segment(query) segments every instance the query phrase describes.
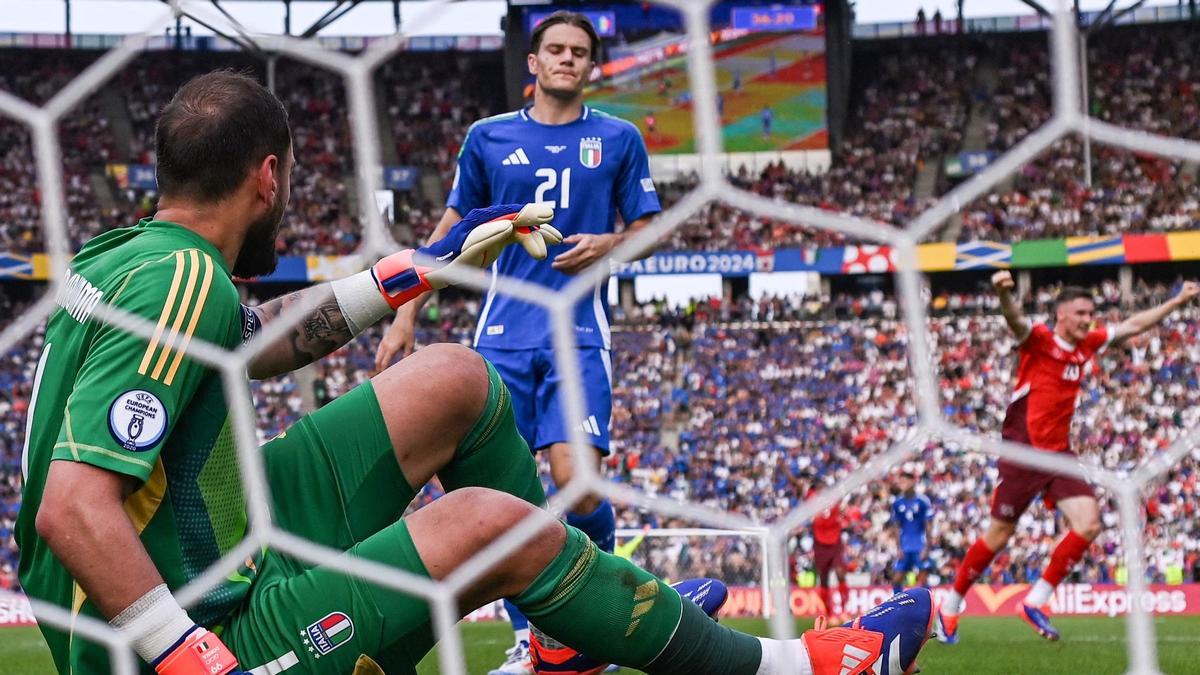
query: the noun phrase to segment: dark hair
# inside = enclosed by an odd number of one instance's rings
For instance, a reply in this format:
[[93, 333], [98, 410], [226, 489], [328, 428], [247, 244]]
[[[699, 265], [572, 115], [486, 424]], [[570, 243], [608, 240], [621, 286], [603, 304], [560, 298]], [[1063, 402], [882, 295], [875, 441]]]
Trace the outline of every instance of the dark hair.
[[560, 10], [552, 13], [539, 23], [534, 29], [531, 36], [531, 53], [535, 54], [539, 51], [544, 34], [551, 26], [563, 24], [572, 26], [582, 29], [589, 37], [591, 44], [591, 52], [590, 57], [593, 62], [599, 58], [600, 46], [600, 39], [591, 21], [582, 13]]
[[218, 70], [193, 78], [181, 87], [163, 110], [156, 125], [157, 180], [160, 192], [165, 195], [182, 195], [206, 201], [218, 200], [233, 192], [242, 182], [249, 171], [267, 156], [273, 154], [283, 161], [292, 143], [286, 110], [277, 98], [250, 75], [229, 70]]
[[1090, 301], [1095, 302], [1093, 295], [1088, 289], [1078, 286], [1064, 286], [1056, 296], [1055, 303], [1056, 308], [1065, 303], [1078, 299], [1086, 299]]

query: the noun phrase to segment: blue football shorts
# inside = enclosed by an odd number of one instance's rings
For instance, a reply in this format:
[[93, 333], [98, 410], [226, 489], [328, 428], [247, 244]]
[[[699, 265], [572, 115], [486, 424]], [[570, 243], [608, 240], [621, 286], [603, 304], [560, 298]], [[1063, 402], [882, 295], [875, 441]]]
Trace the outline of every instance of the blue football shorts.
[[[562, 376], [554, 357], [554, 349], [514, 350], [479, 348], [478, 352], [493, 364], [512, 394], [512, 405], [520, 433], [534, 452], [556, 443], [570, 441]], [[612, 406], [612, 366], [610, 350], [598, 348], [583, 348], [576, 350], [582, 381], [585, 406], [582, 428], [586, 439], [606, 456], [610, 450], [610, 425]]]
[[932, 569], [932, 562], [923, 555], [923, 550], [911, 550], [909, 551], [903, 551], [896, 562], [895, 569], [897, 572], [922, 571], [928, 571]]

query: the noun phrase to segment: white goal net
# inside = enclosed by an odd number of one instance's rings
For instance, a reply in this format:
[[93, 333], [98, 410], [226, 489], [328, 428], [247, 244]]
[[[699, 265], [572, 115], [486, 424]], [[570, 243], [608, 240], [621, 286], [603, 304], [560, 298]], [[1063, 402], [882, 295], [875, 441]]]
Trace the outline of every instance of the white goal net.
[[[1040, 468], [1081, 477], [1106, 489], [1117, 502], [1131, 595], [1138, 598], [1146, 591], [1144, 551], [1140, 536], [1140, 490], [1163, 475], [1198, 439], [1194, 428], [1153, 461], [1127, 473], [1087, 468], [1065, 458], [952, 427], [940, 410], [916, 248], [965, 205], [984, 195], [1063, 136], [1076, 132], [1103, 144], [1200, 163], [1200, 143], [1129, 130], [1088, 117], [1081, 107], [1078, 33], [1068, 0], [1058, 0], [1051, 40], [1055, 111], [1048, 122], [971, 179], [951, 190], [905, 228], [771, 199], [735, 188], [724, 176], [713, 52], [709, 42], [709, 2], [660, 0], [683, 14], [690, 38], [687, 56], [700, 170], [699, 185], [613, 254], [624, 261], [682, 224], [708, 202], [719, 201], [752, 214], [842, 233], [859, 241], [889, 244], [895, 251], [900, 314], [909, 334], [928, 338], [909, 340], [909, 361], [919, 425], [887, 451], [871, 457], [845, 479], [768, 525], [717, 508], [644, 493], [586, 470], [552, 500], [549, 508], [560, 511], [589, 492], [602, 494], [622, 505], [708, 527], [740, 532], [755, 531], [753, 580], [768, 584], [771, 634], [778, 638], [795, 637], [795, 624], [788, 608], [788, 539], [816, 514], [916, 455], [930, 439], [956, 444]], [[222, 373], [232, 417], [251, 524], [247, 538], [218, 563], [177, 593], [184, 606], [195, 603], [253, 551], [263, 546], [428, 600], [434, 613], [441, 673], [466, 673], [456, 598], [475, 578], [536, 535], [531, 521], [509, 532], [439, 583], [308, 542], [274, 526], [245, 375], [247, 361], [317, 306], [318, 299], [291, 309], [244, 347], [230, 354], [211, 344], [191, 343], [189, 355]], [[57, 123], [127, 64], [182, 9], [221, 24], [211, 5], [171, 1], [160, 22], [142, 35], [130, 37], [87, 68], [42, 107], [0, 91], [0, 113], [28, 126], [34, 143], [52, 277], [47, 294], [0, 333], [0, 352], [28, 336], [51, 313], [70, 255]], [[364, 234], [359, 252], [364, 260], [386, 255], [396, 248], [372, 199], [381, 182], [377, 111], [372, 74], [406, 45], [404, 34], [373, 43], [358, 56], [327, 49], [314, 42], [279, 36], [254, 36], [261, 49], [329, 70], [344, 79], [353, 140], [357, 197]], [[573, 307], [610, 273], [605, 263], [580, 274], [561, 294], [551, 295], [512, 279], [499, 279], [495, 289], [547, 307], [553, 315], [553, 337], [565, 391], [577, 467], [587, 467], [588, 442], [582, 430], [584, 399], [576, 359], [562, 357], [574, 353]], [[109, 646], [116, 673], [136, 673], [134, 652], [104, 623], [72, 615], [69, 609], [34, 604], [38, 618]], [[1140, 674], [1158, 673], [1154, 624], [1144, 604], [1132, 603], [1127, 619], [1128, 670]], [[95, 311], [96, 318], [149, 341], [155, 326], [102, 304]], [[410, 30], [446, 3], [430, 1], [406, 23]], [[654, 543], [645, 549], [651, 569], [670, 558]], [[487, 291], [487, 280], [482, 272], [459, 279], [461, 285]]]

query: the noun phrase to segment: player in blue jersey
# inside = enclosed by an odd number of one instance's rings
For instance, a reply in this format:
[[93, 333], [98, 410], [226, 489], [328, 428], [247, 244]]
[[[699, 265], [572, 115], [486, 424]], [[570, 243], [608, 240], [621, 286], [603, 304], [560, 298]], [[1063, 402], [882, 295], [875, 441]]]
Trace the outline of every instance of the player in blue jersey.
[[[569, 284], [575, 274], [604, 259], [626, 236], [644, 226], [662, 209], [649, 171], [647, 152], [639, 130], [633, 124], [585, 106], [582, 94], [600, 44], [592, 23], [579, 13], [556, 12], [534, 28], [527, 68], [536, 79], [533, 104], [518, 111], [481, 120], [472, 125], [464, 141], [446, 211], [430, 240], [435, 242], [468, 211], [481, 205], [519, 200], [555, 203], [555, 225], [566, 237], [562, 246], [552, 246], [548, 260], [532, 265], [526, 256], [502, 254], [492, 267], [493, 274], [513, 277], [558, 290]], [[496, 293], [494, 284], [482, 304], [474, 340], [476, 349], [493, 363], [510, 389], [519, 429], [533, 451], [548, 451], [553, 482], [561, 489], [573, 477], [568, 426], [561, 407], [561, 378], [552, 347], [550, 316], [542, 307]], [[574, 325], [586, 404], [582, 429], [595, 449], [596, 467], [609, 450], [609, 425], [612, 403], [612, 364], [606, 284], [601, 283], [574, 307]], [[591, 494], [573, 506], [566, 521], [585, 532], [603, 551], [613, 551], [615, 520], [611, 503]], [[411, 353], [419, 303], [410, 303], [395, 319], [377, 354], [377, 367], [385, 368], [396, 356]], [[515, 607], [510, 605], [516, 643], [500, 673], [530, 673], [527, 626]], [[623, 232], [615, 232], [618, 215], [625, 224]]]
[[891, 509], [892, 521], [899, 531], [899, 557], [896, 562], [893, 579], [893, 591], [899, 593], [904, 586], [907, 574], [914, 570], [918, 571], [917, 583], [921, 586], [926, 585], [928, 573], [932, 566], [931, 562], [925, 554], [928, 539], [927, 534], [928, 527], [932, 519], [932, 509], [929, 500], [915, 491], [915, 479], [913, 473], [905, 472], [900, 475], [898, 484], [901, 494], [893, 501]]

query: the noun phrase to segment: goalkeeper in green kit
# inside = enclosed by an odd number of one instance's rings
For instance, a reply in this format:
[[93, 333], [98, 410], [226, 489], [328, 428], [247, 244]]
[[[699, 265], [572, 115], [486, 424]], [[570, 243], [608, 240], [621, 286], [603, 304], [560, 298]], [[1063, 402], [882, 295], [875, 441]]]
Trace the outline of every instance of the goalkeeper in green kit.
[[[436, 245], [389, 255], [364, 272], [251, 307], [242, 306], [231, 278], [267, 275], [276, 264], [275, 240], [288, 197], [293, 158], [286, 112], [274, 96], [248, 76], [221, 71], [194, 78], [164, 108], [155, 133], [160, 202], [154, 218], [100, 235], [82, 247], [60, 289], [35, 376], [23, 465], [26, 481], [15, 537], [22, 553], [18, 576], [30, 596], [106, 622], [130, 640], [146, 671], [174, 675], [349, 673], [358, 665], [393, 675], [411, 673], [434, 644], [429, 606], [420, 599], [265, 549], [246, 560], [192, 607], [182, 608], [172, 594], [241, 542], [249, 524], [220, 373], [188, 356], [193, 340], [235, 349], [310, 293], [328, 299], [248, 363], [248, 377], [265, 378], [294, 370], [330, 353], [413, 297], [447, 284], [455, 267], [486, 267], [506, 245], [518, 244], [536, 258], [561, 241], [548, 204], [504, 205], [472, 211]], [[301, 537], [422, 576], [440, 580], [522, 519], [536, 518], [541, 530], [522, 550], [498, 561], [457, 598], [464, 613], [504, 596], [519, 606], [546, 635], [596, 658], [661, 673], [898, 673], [908, 668], [928, 633], [932, 604], [916, 590], [883, 620], [865, 614], [855, 625], [805, 633], [801, 640], [773, 642], [722, 628], [673, 589], [632, 564], [597, 550], [587, 537], [538, 508], [544, 498], [532, 455], [515, 427], [508, 392], [489, 363], [467, 348], [433, 344], [297, 423], [261, 448], [277, 526]], [[59, 672], [84, 675], [111, 671], [107, 649], [63, 628], [40, 624]], [[148, 340], [102, 323], [92, 314], [100, 301], [147, 320], [155, 329]], [[443, 498], [402, 520], [414, 492], [436, 474], [448, 492]], [[846, 669], [844, 656], [852, 651], [861, 665]]]

